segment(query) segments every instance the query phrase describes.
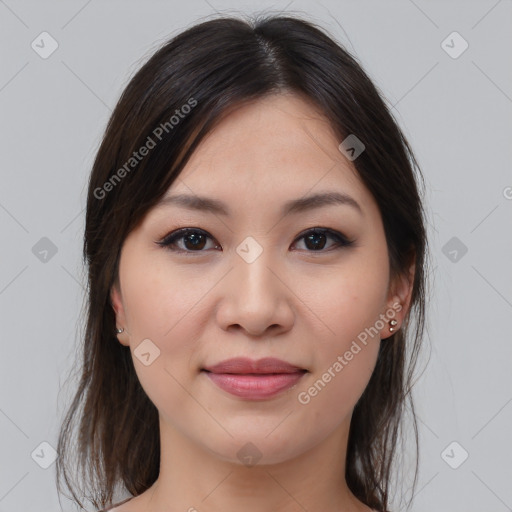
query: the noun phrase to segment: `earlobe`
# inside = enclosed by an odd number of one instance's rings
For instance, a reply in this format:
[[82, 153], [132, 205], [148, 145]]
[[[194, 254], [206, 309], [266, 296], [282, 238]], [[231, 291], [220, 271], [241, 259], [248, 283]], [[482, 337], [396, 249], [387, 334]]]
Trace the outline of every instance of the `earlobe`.
[[384, 325], [380, 332], [380, 336], [381, 340], [387, 339], [400, 329], [405, 315], [404, 308], [401, 297], [396, 295], [388, 302], [386, 312], [380, 317], [385, 319]]
[[415, 269], [414, 262], [410, 267], [407, 273], [400, 274], [396, 279], [390, 292], [390, 297], [388, 301], [388, 308], [385, 314], [387, 318], [386, 326], [381, 331], [381, 339], [385, 339], [391, 336], [400, 329], [408, 313], [410, 305], [414, 283]]
[[116, 325], [114, 334], [116, 335], [120, 343], [128, 347], [129, 343], [128, 336], [126, 330], [126, 320], [120, 292], [119, 287], [115, 284], [111, 287], [110, 296], [110, 301], [113, 309], [115, 313], [116, 321]]

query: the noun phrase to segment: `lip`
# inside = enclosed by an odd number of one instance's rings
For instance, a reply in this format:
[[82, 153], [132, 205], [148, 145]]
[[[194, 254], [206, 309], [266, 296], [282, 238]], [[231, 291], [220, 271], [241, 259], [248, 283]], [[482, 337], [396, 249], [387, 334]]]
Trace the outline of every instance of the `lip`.
[[233, 358], [202, 369], [212, 382], [225, 391], [235, 396], [252, 400], [264, 400], [277, 395], [297, 384], [304, 374], [306, 370], [279, 359], [273, 358], [265, 358], [258, 360], [253, 360], [246, 358]]
[[238, 357], [223, 361], [212, 366], [205, 367], [204, 370], [217, 374], [255, 374], [294, 373], [298, 371], [305, 370], [287, 362], [276, 358], [265, 358], [257, 360], [242, 357]]

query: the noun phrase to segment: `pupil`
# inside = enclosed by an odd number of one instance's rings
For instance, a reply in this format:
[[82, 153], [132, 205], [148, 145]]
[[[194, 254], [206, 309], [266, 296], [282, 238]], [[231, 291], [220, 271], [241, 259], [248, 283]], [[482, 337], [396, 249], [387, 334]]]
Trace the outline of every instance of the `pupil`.
[[[318, 243], [318, 240], [314, 243], [315, 237], [323, 237], [323, 242], [325, 242], [325, 235], [321, 233], [312, 233], [306, 237], [306, 245], [308, 245], [308, 242], [312, 241], [313, 243], [313, 249], [321, 249], [324, 247], [324, 243]], [[308, 248], [310, 248], [309, 245]]]
[[[188, 249], [192, 248], [199, 249], [204, 247], [204, 236], [200, 234], [196, 234], [192, 233], [193, 234], [188, 234], [185, 238], [186, 242], [185, 243]], [[191, 241], [191, 247], [186, 244], [190, 241]], [[202, 236], [203, 240], [201, 241], [200, 239]]]

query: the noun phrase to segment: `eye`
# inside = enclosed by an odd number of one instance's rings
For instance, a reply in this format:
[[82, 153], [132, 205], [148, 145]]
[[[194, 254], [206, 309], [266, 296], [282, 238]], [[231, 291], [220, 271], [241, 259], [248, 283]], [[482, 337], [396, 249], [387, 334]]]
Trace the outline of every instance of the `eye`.
[[[209, 239], [213, 240], [211, 236], [203, 230], [195, 228], [183, 228], [169, 234], [161, 240], [155, 243], [161, 246], [177, 252], [203, 252], [203, 250], [207, 244], [207, 240]], [[218, 244], [214, 247], [220, 247]]]
[[[183, 228], [170, 233], [161, 240], [156, 242], [160, 246], [165, 247], [172, 251], [179, 252], [191, 253], [195, 252], [200, 253], [207, 249], [208, 241], [214, 242], [213, 237], [203, 230], [196, 228]], [[342, 234], [338, 232], [327, 228], [315, 227], [304, 232], [297, 238], [294, 244], [303, 239], [307, 252], [324, 252], [353, 245], [354, 241], [349, 240]], [[324, 250], [328, 239], [335, 241], [328, 250]], [[222, 250], [219, 244], [216, 242], [208, 248], [218, 249]]]
[[332, 244], [330, 250], [336, 249], [353, 245], [354, 241], [348, 240], [345, 236], [338, 232], [327, 228], [315, 227], [301, 234], [297, 239], [298, 240], [304, 239], [304, 243], [307, 249], [312, 249], [307, 252], [328, 252], [323, 250], [326, 244], [326, 240], [330, 238], [335, 241], [333, 248]]

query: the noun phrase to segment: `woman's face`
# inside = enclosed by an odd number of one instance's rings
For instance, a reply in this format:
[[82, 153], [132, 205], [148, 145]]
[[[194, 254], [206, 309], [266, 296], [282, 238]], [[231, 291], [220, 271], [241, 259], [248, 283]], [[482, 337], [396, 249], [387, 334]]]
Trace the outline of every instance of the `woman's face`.
[[[118, 327], [126, 329], [118, 338], [131, 349], [135, 368], [145, 392], [159, 410], [162, 436], [179, 438], [224, 460], [247, 464], [251, 456], [261, 464], [286, 461], [347, 433], [352, 411], [367, 384], [374, 369], [381, 339], [390, 336], [389, 319], [396, 318], [399, 328], [406, 309], [406, 288], [391, 289], [387, 248], [381, 217], [374, 199], [358, 177], [353, 164], [338, 150], [339, 142], [328, 124], [309, 104], [295, 96], [279, 94], [242, 107], [224, 119], [201, 144], [168, 192], [165, 200], [151, 210], [123, 244], [119, 269], [120, 287], [111, 289]], [[213, 367], [232, 358], [244, 358], [221, 366]], [[281, 359], [265, 363], [264, 358]]]

